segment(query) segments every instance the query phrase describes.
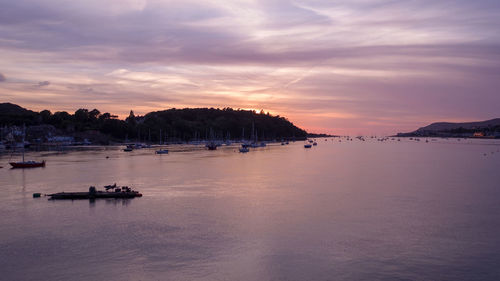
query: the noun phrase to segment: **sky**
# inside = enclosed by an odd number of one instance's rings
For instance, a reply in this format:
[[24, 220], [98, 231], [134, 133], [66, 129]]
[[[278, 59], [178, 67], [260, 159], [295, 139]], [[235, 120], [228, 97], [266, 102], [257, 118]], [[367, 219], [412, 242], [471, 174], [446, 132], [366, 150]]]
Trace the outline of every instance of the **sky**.
[[137, 115], [170, 108], [201, 107], [252, 109], [286, 117], [296, 125], [311, 132], [341, 134], [388, 134], [411, 131], [435, 121], [475, 121], [500, 117], [500, 1], [360, 0], [339, 1], [331, 0], [292, 1], [278, 0], [239, 0], [227, 1], [205, 0], [162, 1], [136, 0], [90, 0], [84, 1], [50, 0], [0, 0], [0, 102], [12, 102], [29, 109], [73, 112], [79, 108], [97, 109], [125, 117], [132, 109]]

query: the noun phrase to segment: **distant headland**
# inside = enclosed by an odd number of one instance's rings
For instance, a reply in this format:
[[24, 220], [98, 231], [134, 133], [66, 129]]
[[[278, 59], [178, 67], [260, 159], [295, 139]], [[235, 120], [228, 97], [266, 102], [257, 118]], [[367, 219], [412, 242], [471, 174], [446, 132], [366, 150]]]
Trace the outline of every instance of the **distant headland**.
[[474, 122], [455, 123], [443, 122], [437, 122], [408, 133], [399, 133], [395, 136], [402, 137], [465, 137], [488, 138], [500, 138], [500, 118], [496, 118], [490, 120]]
[[[18, 141], [22, 136], [32, 143], [81, 143], [106, 144], [133, 141], [157, 143], [176, 142], [185, 142], [193, 140], [222, 139], [247, 139], [254, 138], [259, 140], [304, 139], [308, 136], [307, 132], [291, 123], [287, 118], [249, 110], [237, 110], [230, 108], [217, 109], [213, 108], [197, 108], [171, 109], [147, 113], [143, 116], [136, 116], [131, 110], [129, 115], [124, 121], [110, 113], [102, 113], [98, 110], [79, 109], [73, 113], [61, 111], [52, 113], [48, 109], [38, 112], [32, 111], [11, 103], [0, 103], [0, 141], [7, 142]], [[26, 130], [21, 129], [25, 126]]]

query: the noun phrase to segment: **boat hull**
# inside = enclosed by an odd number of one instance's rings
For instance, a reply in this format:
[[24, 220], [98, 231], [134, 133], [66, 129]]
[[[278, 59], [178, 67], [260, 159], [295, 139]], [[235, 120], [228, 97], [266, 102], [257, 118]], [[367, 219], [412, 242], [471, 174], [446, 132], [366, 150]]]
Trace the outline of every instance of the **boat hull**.
[[207, 149], [210, 150], [216, 150], [217, 149], [217, 145], [215, 144], [210, 144], [206, 145]]
[[13, 167], [11, 168], [32, 168], [41, 167], [45, 167], [45, 161], [41, 161], [43, 162], [35, 162], [31, 163], [23, 162], [12, 162], [8, 163]]

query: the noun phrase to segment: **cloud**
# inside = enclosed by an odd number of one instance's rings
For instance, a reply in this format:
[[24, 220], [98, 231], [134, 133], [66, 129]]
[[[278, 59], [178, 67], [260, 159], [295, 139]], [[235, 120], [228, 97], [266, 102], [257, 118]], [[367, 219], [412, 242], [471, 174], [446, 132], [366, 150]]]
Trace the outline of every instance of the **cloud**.
[[50, 82], [48, 81], [40, 81], [42, 82], [38, 82], [37, 86], [40, 87], [42, 87], [50, 85]]
[[6, 81], [6, 77], [1, 73], [0, 74], [0, 82], [2, 82]]
[[344, 130], [369, 126], [397, 131], [420, 119], [456, 119], [461, 116], [477, 119], [495, 117], [500, 98], [494, 89], [499, 88], [500, 58], [499, 16], [500, 2], [487, 0], [473, 1], [457, 0], [430, 1], [357, 0], [343, 1], [317, 0], [257, 0], [210, 1], [193, 0], [177, 1], [113, 0], [103, 1], [19, 0], [3, 2], [0, 12], [0, 59], [3, 71], [9, 74], [9, 83], [0, 84], [0, 98], [13, 100], [29, 101], [35, 106], [43, 99], [60, 108], [90, 104], [103, 110], [125, 114], [131, 104], [146, 111], [165, 107], [210, 106], [265, 109], [289, 117], [296, 123], [308, 127], [331, 128], [332, 133], [338, 125]]

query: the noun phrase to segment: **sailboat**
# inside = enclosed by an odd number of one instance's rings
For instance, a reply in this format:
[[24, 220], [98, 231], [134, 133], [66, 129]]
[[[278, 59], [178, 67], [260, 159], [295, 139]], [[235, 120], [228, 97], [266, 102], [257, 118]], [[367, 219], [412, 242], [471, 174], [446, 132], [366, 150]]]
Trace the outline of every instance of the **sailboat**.
[[242, 148], [247, 148], [251, 146], [251, 144], [244, 139], [244, 135], [245, 135], [244, 133], [245, 131], [243, 126], [242, 131], [242, 135], [241, 144]]
[[204, 146], [206, 146], [208, 150], [216, 150], [217, 148], [217, 144], [214, 139], [214, 134], [212, 128], [210, 128], [210, 141]]
[[[9, 164], [14, 168], [28, 168], [43, 167], [45, 166], [45, 162], [44, 160], [40, 162], [35, 161], [31, 160], [26, 161], [25, 158], [25, 149], [23, 145], [22, 154], [22, 161], [18, 162], [10, 162]], [[23, 126], [23, 144], [25, 141], [25, 126]]]
[[168, 154], [169, 150], [168, 152], [168, 149], [159, 149], [161, 150], [156, 150], [155, 153], [158, 154]]

